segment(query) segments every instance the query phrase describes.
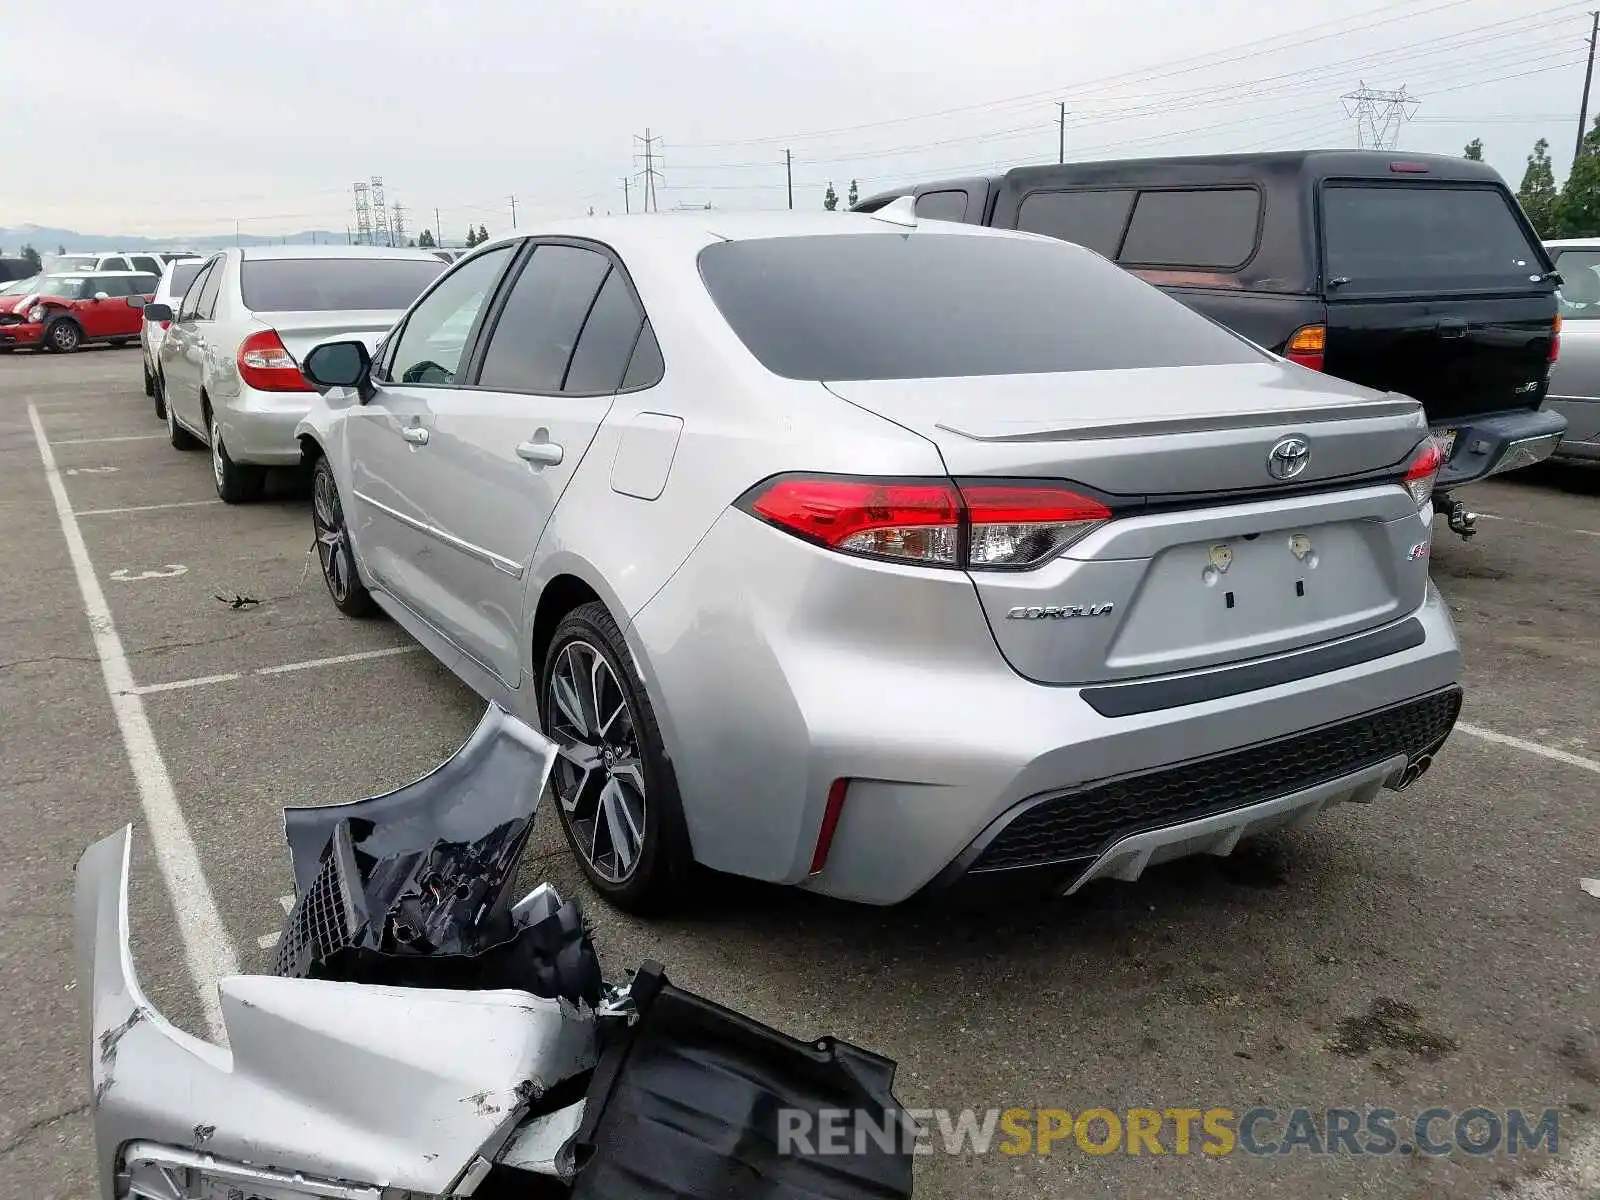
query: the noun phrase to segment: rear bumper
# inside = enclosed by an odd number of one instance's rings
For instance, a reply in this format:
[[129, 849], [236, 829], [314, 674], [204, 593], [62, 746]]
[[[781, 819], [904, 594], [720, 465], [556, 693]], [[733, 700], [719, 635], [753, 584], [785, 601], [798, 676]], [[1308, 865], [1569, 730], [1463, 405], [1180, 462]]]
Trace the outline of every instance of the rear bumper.
[[219, 409], [217, 414], [230, 458], [237, 462], [270, 466], [294, 466], [300, 463], [302, 455], [295, 433], [296, 425], [305, 418], [315, 397], [315, 392], [262, 392], [242, 387], [240, 392]]
[[1429, 421], [1436, 436], [1454, 429], [1455, 436], [1450, 458], [1436, 484], [1436, 491], [1442, 491], [1542, 461], [1554, 453], [1568, 426], [1567, 418], [1557, 411], [1542, 409], [1473, 416], [1457, 420]]

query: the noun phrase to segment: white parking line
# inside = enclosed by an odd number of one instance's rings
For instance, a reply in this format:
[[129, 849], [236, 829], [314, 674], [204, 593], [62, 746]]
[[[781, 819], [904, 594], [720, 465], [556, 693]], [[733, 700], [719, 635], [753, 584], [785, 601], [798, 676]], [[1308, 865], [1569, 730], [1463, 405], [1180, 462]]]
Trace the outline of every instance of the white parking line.
[[1475, 738], [1506, 746], [1592, 772], [1600, 774], [1600, 760], [1592, 759], [1563, 750], [1459, 721], [1454, 728]]
[[35, 406], [30, 401], [28, 411], [39, 454], [75, 574], [106, 687], [136, 785], [157, 862], [175, 911], [188, 969], [197, 990], [210, 1037], [224, 1037], [215, 987], [216, 979], [239, 972], [238, 956], [222, 921], [141, 699], [135, 693], [131, 670]]
[[235, 681], [248, 677], [279, 675], [306, 670], [384, 658], [418, 651], [422, 648], [415, 644], [353, 653], [237, 672], [213, 675], [133, 687], [133, 694], [144, 695], [206, 686]]
[[1563, 533], [1573, 533], [1586, 536], [1600, 537], [1600, 531], [1581, 529], [1572, 529], [1552, 524], [1493, 514], [1479, 513], [1478, 516], [1483, 519], [1506, 521], [1525, 526], [1551, 530]]
[[157, 440], [167, 438], [168, 434], [147, 434], [143, 435], [133, 435], [53, 440], [51, 444], [55, 446], [76, 445], [123, 442], [128, 442], [142, 440]]
[[195, 501], [162, 503], [156, 504], [86, 510], [76, 513], [78, 517], [147, 512], [168, 509], [185, 508], [221, 504], [221, 499], [207, 499]]

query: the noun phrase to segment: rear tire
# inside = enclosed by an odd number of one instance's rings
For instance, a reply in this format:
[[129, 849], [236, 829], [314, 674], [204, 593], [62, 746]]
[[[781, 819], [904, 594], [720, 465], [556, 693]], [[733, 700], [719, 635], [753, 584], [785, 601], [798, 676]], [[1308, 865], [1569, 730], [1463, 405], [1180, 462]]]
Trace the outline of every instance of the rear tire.
[[551, 781], [557, 809], [573, 853], [592, 886], [615, 907], [640, 915], [662, 914], [686, 900], [695, 877], [695, 865], [675, 779], [649, 699], [618, 626], [603, 604], [594, 601], [570, 611], [557, 626], [540, 673], [540, 721], [547, 735], [563, 747]]
[[[144, 394], [148, 397], [154, 398], [156, 394], [154, 378], [149, 368], [148, 361], [142, 362]], [[157, 404], [157, 417], [162, 416], [161, 407], [158, 399]]]
[[234, 504], [245, 503], [259, 498], [265, 488], [265, 467], [235, 463], [229, 455], [223, 442], [220, 424], [214, 415], [207, 412], [213, 472], [217, 494], [225, 503]]
[[41, 345], [46, 349], [55, 353], [71, 353], [77, 351], [83, 343], [83, 331], [76, 321], [69, 318], [58, 318], [45, 329]]
[[335, 607], [343, 614], [355, 618], [366, 618], [378, 615], [380, 610], [360, 579], [332, 465], [326, 457], [318, 457], [312, 470], [312, 514], [318, 554], [325, 583]]

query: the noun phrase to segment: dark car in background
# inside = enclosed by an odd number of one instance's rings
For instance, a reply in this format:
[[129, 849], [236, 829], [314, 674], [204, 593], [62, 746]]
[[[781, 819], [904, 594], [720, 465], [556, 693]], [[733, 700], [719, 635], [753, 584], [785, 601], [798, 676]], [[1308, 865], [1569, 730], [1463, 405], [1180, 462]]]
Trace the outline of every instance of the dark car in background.
[[16, 256], [0, 256], [0, 284], [30, 278], [40, 273], [40, 267], [30, 259]]
[[1331, 150], [1075, 163], [1013, 169], [1003, 174], [902, 187], [867, 198], [855, 210], [873, 212], [901, 196], [913, 196], [917, 219], [951, 220], [1033, 232], [1072, 241], [1096, 251], [1253, 342], [1310, 368], [1420, 401], [1449, 458], [1434, 498], [1456, 532], [1470, 537], [1474, 516], [1447, 495], [1456, 486], [1538, 461], [1552, 454], [1567, 426], [1561, 413], [1542, 409], [1560, 340], [1555, 268], [1501, 176], [1479, 161], [1375, 151]]

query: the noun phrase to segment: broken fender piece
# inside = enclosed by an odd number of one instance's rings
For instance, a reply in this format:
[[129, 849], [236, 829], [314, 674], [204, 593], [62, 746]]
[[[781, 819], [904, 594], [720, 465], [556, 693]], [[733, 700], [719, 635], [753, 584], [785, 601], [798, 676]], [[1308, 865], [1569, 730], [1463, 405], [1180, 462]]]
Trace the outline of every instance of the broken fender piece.
[[88, 1020], [91, 1089], [100, 1193], [106, 1200], [129, 1195], [117, 1182], [122, 1148], [135, 1141], [202, 1153], [221, 1162], [445, 1196], [481, 1154], [493, 1157], [525, 1114], [532, 1098], [593, 1066], [596, 1042], [593, 1015], [568, 1003], [514, 991], [444, 991], [239, 975], [217, 982], [228, 1050], [173, 1028], [151, 1005], [135, 977], [128, 945], [127, 889], [131, 826], [87, 849], [78, 866], [75, 896], [79, 992]]

